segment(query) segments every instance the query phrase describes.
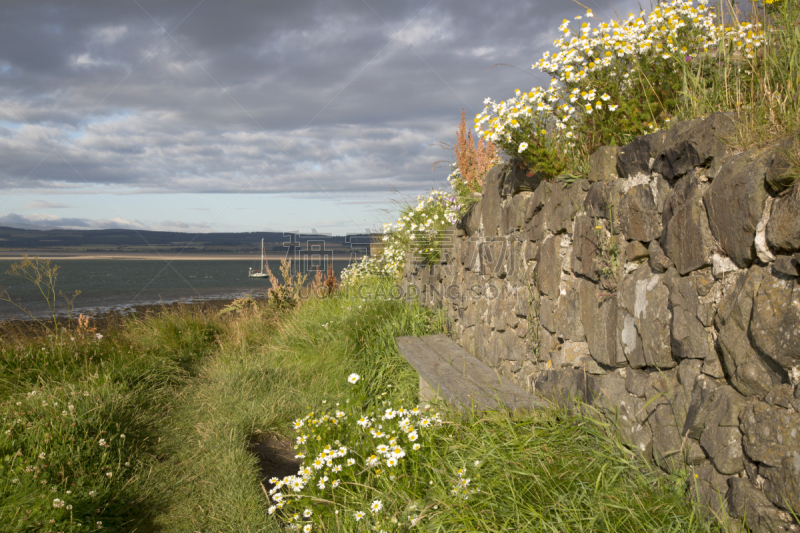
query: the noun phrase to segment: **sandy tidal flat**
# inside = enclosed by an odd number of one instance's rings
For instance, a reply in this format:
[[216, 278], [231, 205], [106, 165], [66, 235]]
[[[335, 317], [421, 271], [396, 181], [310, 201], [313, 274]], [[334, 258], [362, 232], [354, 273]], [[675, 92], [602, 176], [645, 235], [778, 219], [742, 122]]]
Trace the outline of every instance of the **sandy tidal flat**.
[[[166, 253], [162, 254], [150, 253], [73, 253], [27, 252], [28, 257], [38, 257], [42, 259], [59, 260], [164, 260], [168, 261], [191, 260], [225, 260], [260, 261], [260, 255], [209, 254], [174, 254]], [[0, 260], [21, 260], [24, 253], [18, 252], [0, 252]], [[272, 261], [279, 260], [287, 257], [287, 254], [266, 254], [265, 259]], [[347, 260], [351, 258], [346, 255], [333, 255], [332, 260]]]

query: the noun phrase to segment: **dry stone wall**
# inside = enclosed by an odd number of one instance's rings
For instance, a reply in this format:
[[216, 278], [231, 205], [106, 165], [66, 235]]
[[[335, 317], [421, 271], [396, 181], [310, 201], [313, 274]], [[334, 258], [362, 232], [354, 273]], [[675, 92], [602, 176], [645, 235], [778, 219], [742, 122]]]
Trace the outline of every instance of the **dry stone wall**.
[[668, 473], [691, 467], [691, 492], [719, 517], [743, 518], [752, 531], [800, 531], [790, 512], [800, 509], [800, 183], [779, 194], [771, 189], [787, 166], [790, 141], [734, 154], [721, 139], [735, 133], [732, 116], [719, 113], [705, 119], [676, 124], [671, 130], [639, 137], [626, 147], [603, 147], [592, 156], [589, 178], [565, 184], [526, 174], [515, 161], [495, 167], [486, 175], [481, 201], [448, 233], [441, 260], [433, 266], [408, 257], [402, 283], [406, 293], [417, 295], [423, 303], [446, 310], [456, 341], [507, 378], [543, 396], [568, 406], [578, 397], [618, 420], [620, 432], [631, 444]]

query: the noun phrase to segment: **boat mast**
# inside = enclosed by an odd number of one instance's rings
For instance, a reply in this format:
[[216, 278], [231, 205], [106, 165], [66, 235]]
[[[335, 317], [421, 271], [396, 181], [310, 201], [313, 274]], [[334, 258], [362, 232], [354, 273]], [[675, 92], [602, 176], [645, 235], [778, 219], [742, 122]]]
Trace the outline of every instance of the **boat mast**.
[[261, 257], [261, 272], [264, 273], [264, 239], [262, 238]]

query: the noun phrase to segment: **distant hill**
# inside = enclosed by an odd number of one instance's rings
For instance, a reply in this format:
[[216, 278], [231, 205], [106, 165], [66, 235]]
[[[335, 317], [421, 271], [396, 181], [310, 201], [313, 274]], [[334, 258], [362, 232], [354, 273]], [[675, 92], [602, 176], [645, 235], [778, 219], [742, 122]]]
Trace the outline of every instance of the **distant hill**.
[[368, 234], [358, 234], [342, 236], [332, 236], [324, 234], [287, 234], [275, 232], [215, 233], [190, 233], [117, 229], [95, 230], [27, 230], [0, 226], [0, 251], [15, 252], [117, 252], [142, 253], [158, 251], [193, 253], [232, 253], [252, 254], [259, 249], [262, 237], [268, 252], [282, 252], [292, 246], [328, 250], [337, 253], [349, 253], [354, 250], [367, 250], [372, 237]]

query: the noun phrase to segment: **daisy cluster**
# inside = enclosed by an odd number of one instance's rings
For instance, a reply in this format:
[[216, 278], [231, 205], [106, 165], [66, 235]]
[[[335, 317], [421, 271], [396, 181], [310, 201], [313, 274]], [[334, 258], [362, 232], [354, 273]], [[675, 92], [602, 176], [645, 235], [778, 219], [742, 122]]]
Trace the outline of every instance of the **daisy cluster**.
[[383, 255], [392, 270], [398, 275], [402, 272], [405, 261], [405, 251], [411, 251], [419, 258], [434, 260], [438, 258], [445, 229], [449, 224], [448, 215], [452, 215], [452, 211], [447, 208], [453, 204], [447, 200], [453, 195], [441, 190], [433, 190], [426, 196], [417, 196], [417, 206], [409, 206], [403, 210], [402, 216], [393, 224], [384, 224], [383, 237], [384, 246]]
[[[757, 49], [765, 43], [765, 36], [760, 25], [746, 23], [731, 27], [717, 25], [713, 8], [706, 6], [708, 0], [700, 0], [696, 7], [693, 0], [674, 0], [659, 4], [648, 16], [644, 11], [620, 21], [600, 22], [589, 9], [585, 16], [577, 16], [577, 29], [570, 28], [571, 21], [565, 19], [559, 29], [562, 35], [554, 41], [555, 53], [546, 52], [533, 68], [550, 75], [552, 79], [546, 88], [536, 87], [527, 92], [516, 90], [514, 97], [499, 103], [487, 98], [485, 110], [476, 116], [475, 125], [478, 135], [498, 144], [513, 155], [526, 153], [533, 148], [545, 148], [548, 141], [564, 149], [572, 147], [572, 140], [593, 113], [606, 117], [620, 110], [626, 100], [643, 98], [638, 72], [654, 68], [659, 72], [680, 73], [685, 64], [719, 46], [727, 46], [740, 57], [753, 58]], [[650, 122], [646, 127], [652, 130], [657, 126]], [[651, 83], [660, 84], [664, 80], [652, 80]]]
[[[365, 413], [354, 407], [337, 405], [333, 410], [320, 413], [312, 412], [294, 421], [296, 458], [302, 461], [297, 474], [269, 480], [273, 487], [268, 492], [272, 504], [268, 510], [269, 514], [279, 514], [288, 517], [289, 529], [310, 532], [328, 513], [338, 515], [340, 510], [346, 519], [358, 522], [370, 516], [376, 524], [384, 521], [382, 515], [388, 505], [393, 516], [397, 514], [394, 503], [384, 503], [383, 498], [370, 501], [375, 495], [391, 493], [391, 485], [401, 476], [413, 475], [414, 469], [409, 463], [422, 460], [419, 455], [431, 432], [442, 425], [442, 418], [428, 406], [408, 408], [402, 406], [396, 407], [387, 400], [382, 402], [382, 411]], [[358, 499], [359, 486], [374, 488], [366, 494], [370, 497]], [[419, 523], [420, 515], [409, 515], [406, 519], [408, 525]], [[361, 378], [353, 373], [347, 380], [354, 386]], [[322, 501], [335, 504], [321, 506], [315, 512], [315, 502]]]
[[383, 276], [391, 278], [399, 278], [405, 265], [407, 251], [411, 251], [416, 257], [431, 261], [438, 259], [445, 236], [445, 230], [461, 213], [462, 206], [454, 195], [441, 190], [433, 190], [426, 196], [418, 195], [416, 204], [404, 207], [401, 217], [393, 224], [385, 224], [382, 237], [383, 247], [381, 255], [376, 257], [365, 257], [359, 262], [354, 262], [341, 273], [342, 285], [351, 285], [368, 276]]
[[[467, 477], [468, 473], [467, 468], [463, 467], [457, 471], [457, 479], [451, 491], [452, 495], [465, 499], [467, 499], [473, 494], [481, 491], [477, 488], [471, 485], [472, 481], [471, 478]], [[479, 466], [479, 461], [476, 461], [475, 467]]]
[[340, 274], [342, 287], [354, 286], [361, 280], [371, 277], [396, 277], [399, 271], [393, 267], [387, 270], [388, 263], [383, 256], [373, 256], [365, 255], [361, 260], [350, 263]]
[[465, 213], [468, 202], [464, 200], [472, 192], [463, 177], [456, 162], [451, 165], [451, 172], [448, 176], [447, 181], [454, 193], [445, 197], [445, 218], [449, 223], [454, 225]]

